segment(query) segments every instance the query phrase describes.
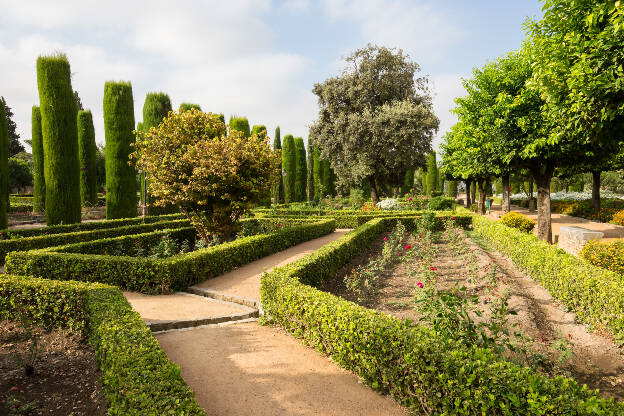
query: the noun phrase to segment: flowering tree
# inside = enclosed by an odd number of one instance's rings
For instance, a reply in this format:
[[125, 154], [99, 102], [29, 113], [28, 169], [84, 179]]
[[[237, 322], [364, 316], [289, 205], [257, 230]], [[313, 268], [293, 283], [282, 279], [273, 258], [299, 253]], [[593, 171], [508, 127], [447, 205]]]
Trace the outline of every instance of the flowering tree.
[[192, 223], [203, 240], [207, 242], [214, 235], [224, 238], [229, 238], [236, 229], [238, 219], [269, 191], [279, 168], [279, 154], [272, 152], [268, 138], [254, 135], [249, 137], [234, 129], [227, 130], [220, 116], [192, 109], [180, 112], [170, 112], [160, 125], [145, 132], [138, 132], [134, 156], [138, 168], [147, 172], [150, 178], [149, 190], [157, 205], [176, 204]]

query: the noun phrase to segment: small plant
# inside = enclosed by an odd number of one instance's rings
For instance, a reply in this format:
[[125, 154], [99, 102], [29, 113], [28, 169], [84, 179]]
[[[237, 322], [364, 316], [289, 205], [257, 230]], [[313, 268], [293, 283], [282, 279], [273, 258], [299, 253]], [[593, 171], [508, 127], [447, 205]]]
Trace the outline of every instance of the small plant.
[[417, 221], [416, 229], [419, 234], [432, 233], [436, 231], [437, 225], [435, 215], [432, 211], [424, 211]]
[[171, 237], [169, 233], [166, 233], [161, 239], [157, 245], [152, 248], [152, 252], [151, 257], [158, 258], [165, 258], [170, 257], [179, 253], [180, 251], [177, 242]]
[[349, 198], [349, 202], [350, 206], [354, 209], [359, 209], [363, 206], [366, 201], [366, 199], [364, 196], [364, 192], [362, 189], [356, 188], [352, 188], [350, 191]]
[[500, 222], [504, 225], [509, 227], [518, 229], [523, 232], [530, 233], [535, 226], [535, 222], [532, 220], [521, 214], [513, 212], [509, 212], [501, 217]]

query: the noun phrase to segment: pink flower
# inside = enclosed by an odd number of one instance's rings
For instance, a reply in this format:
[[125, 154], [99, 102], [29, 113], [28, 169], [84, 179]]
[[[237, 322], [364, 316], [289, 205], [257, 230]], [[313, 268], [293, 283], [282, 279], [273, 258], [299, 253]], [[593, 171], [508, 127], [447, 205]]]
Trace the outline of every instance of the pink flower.
[[455, 220], [455, 217], [452, 217], [452, 220]]
[[409, 250], [412, 246], [410, 245], [406, 245], [405, 248], [405, 250]]
[[416, 283], [416, 286], [420, 287], [418, 288], [422, 288], [424, 287], [423, 283], [419, 281], [419, 282]]
[[411, 202], [413, 199], [411, 197], [407, 200]]
[[436, 271], [438, 269], [435, 267], [430, 267], [431, 272], [432, 271]]
[[386, 241], [387, 241], [387, 237], [384, 237], [383, 240]]

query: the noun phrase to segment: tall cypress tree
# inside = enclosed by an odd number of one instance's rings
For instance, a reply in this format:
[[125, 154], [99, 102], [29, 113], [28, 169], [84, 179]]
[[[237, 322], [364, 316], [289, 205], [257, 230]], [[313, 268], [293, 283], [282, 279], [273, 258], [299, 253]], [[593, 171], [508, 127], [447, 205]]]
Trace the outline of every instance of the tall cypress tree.
[[[274, 187], [273, 192], [273, 200], [275, 204], [280, 204], [284, 203], [284, 179], [282, 175], [282, 162], [280, 159], [280, 164], [279, 175], [277, 183]], [[277, 126], [275, 131], [274, 144], [274, 150], [282, 150], [281, 141], [281, 133], [280, 128], [281, 127]]]
[[436, 152], [431, 152], [427, 158], [427, 188], [428, 194], [432, 194], [434, 192], [438, 189], [438, 171], [436, 161]]
[[447, 187], [446, 194], [447, 196], [452, 198], [456, 198], [457, 194], [458, 181], [454, 180], [449, 180], [451, 181], [447, 181]]
[[243, 133], [245, 137], [250, 137], [251, 133], [249, 123], [247, 118], [245, 117], [231, 116], [229, 121], [229, 125], [230, 129], [237, 130]]
[[308, 137], [307, 160], [307, 200], [310, 201], [314, 198], [314, 191], [315, 193], [314, 184], [314, 154], [313, 141], [312, 137]]
[[41, 123], [41, 115], [39, 106], [32, 106], [31, 125], [31, 143], [33, 159], [34, 186], [33, 209], [34, 212], [39, 213], [44, 212], [45, 208], [45, 189], [43, 141]]
[[403, 186], [401, 188], [401, 194], [405, 195], [407, 193], [413, 188], [414, 184], [414, 173], [415, 173], [414, 169], [408, 169], [405, 175]]
[[65, 55], [59, 54], [52, 56], [40, 56], [37, 61], [37, 78], [39, 95], [44, 154], [45, 200], [46, 221], [48, 225], [77, 223], [81, 221], [80, 184], [80, 168], [78, 154], [77, 105], [71, 83], [71, 73], [69, 63]]
[[179, 111], [185, 111], [193, 109], [195, 109], [202, 112], [201, 107], [199, 104], [187, 103], [181, 103], [179, 109]]
[[296, 178], [296, 152], [294, 139], [292, 135], [288, 134], [284, 138], [282, 145], [282, 166], [286, 174], [284, 177], [285, 203], [296, 202], [295, 184]]
[[9, 150], [8, 133], [7, 118], [5, 110], [5, 101], [3, 97], [0, 100], [0, 230], [8, 229], [8, 221], [7, 212], [9, 208], [8, 203], [9, 199], [8, 178], [8, 158]]
[[329, 196], [334, 194], [332, 172], [329, 161], [327, 160], [320, 160], [320, 181], [323, 192], [323, 196]]
[[83, 206], [93, 206], [97, 204], [97, 183], [96, 160], [96, 151], [95, 134], [91, 110], [83, 111], [78, 111], [77, 121], [79, 148], [80, 172], [80, 186], [81, 202]]
[[258, 134], [259, 134], [264, 131], [266, 135], [267, 130], [266, 126], [262, 125], [254, 125], [251, 131], [251, 135]]
[[132, 145], [135, 141], [134, 130], [135, 126], [132, 88], [130, 82], [119, 82], [107, 81], [104, 87], [104, 119], [106, 150], [106, 215], [107, 219], [137, 217], [137, 204], [136, 173], [134, 167], [129, 164], [129, 156], [133, 150]]
[[295, 198], [297, 202], [301, 202], [306, 200], [307, 169], [305, 145], [304, 141], [302, 137], [298, 137], [294, 139], [295, 143], [296, 155], [296, 166], [295, 189]]
[[321, 179], [322, 173], [320, 159], [320, 152], [318, 147], [314, 146], [313, 155], [313, 165], [314, 199], [318, 200], [323, 197], [322, 192], [321, 186], [322, 184]]

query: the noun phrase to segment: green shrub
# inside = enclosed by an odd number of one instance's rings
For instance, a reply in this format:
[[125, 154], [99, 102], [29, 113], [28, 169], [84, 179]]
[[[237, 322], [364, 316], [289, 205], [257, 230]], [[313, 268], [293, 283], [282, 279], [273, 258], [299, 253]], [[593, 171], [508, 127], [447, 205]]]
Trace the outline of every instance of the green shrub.
[[[32, 106], [31, 127], [31, 143], [34, 167], [33, 165], [34, 187], [33, 211], [39, 213], [45, 211], [45, 190], [44, 167], [43, 142], [41, 122], [41, 114], [39, 106]], [[0, 229], [7, 228], [5, 227], [0, 227]]]
[[9, 189], [14, 188], [20, 189], [20, 190], [33, 185], [33, 177], [31, 169], [28, 163], [24, 160], [12, 157], [8, 157], [8, 166]]
[[165, 259], [144, 258], [75, 253], [74, 251], [85, 252], [102, 251], [109, 247], [116, 248], [122, 240], [129, 240], [124, 244], [130, 244], [132, 239], [156, 239], [162, 237], [163, 231], [130, 237], [126, 236], [99, 241], [24, 252], [13, 252], [8, 255], [6, 261], [6, 269], [8, 273], [63, 280], [76, 280], [112, 284], [124, 289], [139, 291], [146, 293], [167, 293], [172, 291], [185, 289], [191, 285], [292, 246], [331, 233], [335, 228], [335, 223], [332, 219], [318, 222], [298, 225], [272, 233], [246, 237], [216, 246], [188, 253], [181, 254]]
[[452, 181], [447, 181], [447, 183], [446, 196], [453, 199], [454, 200], [457, 196], [458, 181], [454, 180], [450, 180]]
[[315, 189], [314, 188], [314, 147], [312, 141], [312, 137], [308, 137], [307, 160], [306, 164], [307, 168], [306, 184], [307, 188], [306, 191], [307, 201], [312, 201], [314, 198]]
[[250, 127], [248, 120], [246, 117], [231, 116], [229, 121], [229, 125], [230, 129], [236, 130], [242, 132], [245, 137], [250, 137], [251, 134]]
[[289, 134], [284, 137], [282, 145], [282, 169], [286, 172], [286, 176], [283, 176], [284, 187], [285, 203], [296, 202], [296, 193], [295, 189], [296, 177], [296, 151], [294, 137]]
[[616, 273], [620, 275], [624, 275], [624, 240], [618, 240], [610, 242], [602, 242], [591, 240], [579, 251], [579, 256], [591, 264]]
[[427, 194], [433, 196], [433, 192], [439, 191], [438, 186], [438, 170], [436, 162], [436, 152], [431, 152], [427, 157], [427, 174], [426, 178], [427, 184]]
[[366, 251], [375, 238], [395, 222], [391, 219], [375, 219], [298, 261], [274, 270], [263, 278], [261, 284], [261, 297], [267, 323], [276, 323], [306, 343], [329, 355], [334, 362], [359, 375], [366, 384], [379, 391], [390, 394], [414, 414], [485, 414], [490, 415], [555, 414], [559, 415], [620, 414], [624, 409], [624, 404], [600, 398], [597, 393], [571, 380], [560, 377], [550, 378], [506, 361], [491, 350], [462, 344], [409, 321], [398, 319], [386, 314], [359, 306], [313, 287], [334, 278], [336, 271], [353, 257]]
[[36, 324], [49, 328], [68, 328], [86, 336], [95, 351], [97, 364], [102, 374], [100, 379], [107, 399], [109, 415], [161, 415], [166, 414], [205, 415], [195, 400], [193, 392], [181, 377], [179, 368], [169, 360], [138, 314], [130, 306], [119, 289], [99, 284], [87, 284], [79, 282], [63, 282], [25, 277], [0, 275], [0, 319], [16, 319], [16, 313], [24, 314], [34, 320]]
[[267, 130], [266, 126], [262, 125], [255, 125], [252, 127], [251, 134], [252, 135], [257, 135], [263, 132], [266, 135]]
[[172, 109], [170, 98], [165, 92], [149, 92], [146, 96], [142, 112], [143, 116], [142, 127], [146, 131], [153, 127], [157, 127]]
[[97, 196], [96, 147], [94, 126], [91, 111], [79, 111], [77, 119], [79, 147], [80, 173], [80, 186], [81, 204], [84, 206], [94, 206], [98, 204]]
[[44, 155], [45, 201], [46, 222], [50, 225], [76, 223], [81, 221], [80, 184], [80, 168], [78, 156], [77, 105], [71, 83], [71, 75], [70, 66], [65, 55], [60, 54], [53, 56], [40, 56], [37, 61], [37, 78], [40, 106]]
[[295, 172], [296, 170], [295, 179], [295, 201], [302, 202], [306, 200], [307, 169], [305, 145], [302, 137], [294, 138], [295, 150]]
[[117, 82], [107, 81], [104, 88], [104, 122], [106, 145], [106, 219], [137, 217], [137, 202], [136, 173], [134, 167], [130, 162], [129, 156], [133, 151], [132, 145], [135, 141], [135, 136], [133, 132], [135, 127], [132, 88], [130, 82]]
[[188, 220], [175, 220], [177, 221], [159, 222], [124, 226], [112, 225], [103, 229], [98, 229], [86, 231], [69, 232], [12, 239], [4, 240], [0, 240], [0, 264], [4, 263], [6, 257], [8, 253], [40, 249], [75, 243], [119, 236], [126, 234], [133, 234], [149, 232], [159, 229], [183, 227], [189, 225]]
[[508, 227], [515, 228], [523, 232], [527, 233], [531, 233], [535, 225], [534, 221], [521, 214], [514, 212], [510, 212], [500, 217], [500, 223]]
[[[284, 179], [282, 176], [282, 162], [280, 162], [280, 170], [279, 168], [277, 183], [274, 187], [272, 192], [273, 202], [275, 204], [280, 204], [285, 202], [284, 197], [285, 190], [284, 189]], [[282, 146], [281, 145], [280, 127], [278, 125], [275, 130], [274, 145], [274, 151], [279, 150], [281, 151]]]
[[0, 228], [7, 228], [8, 222], [7, 213], [9, 209], [8, 162], [8, 124], [6, 114], [4, 98], [0, 98]]
[[475, 216], [473, 220], [474, 232], [496, 249], [512, 259], [515, 265], [544, 286], [555, 299], [577, 314], [578, 319], [592, 325], [596, 328], [606, 328], [612, 332], [619, 343], [624, 343], [624, 277], [617, 274], [592, 265], [587, 262], [539, 240], [533, 235], [507, 227], [483, 217]]
[[193, 109], [197, 110], [198, 111], [202, 111], [201, 108], [202, 107], [198, 104], [188, 103], [181, 103], [179, 109], [180, 113], [182, 111], [187, 111]]
[[438, 211], [451, 209], [453, 206], [453, 199], [448, 198], [441, 196], [435, 196], [429, 200], [427, 208], [430, 210]]

